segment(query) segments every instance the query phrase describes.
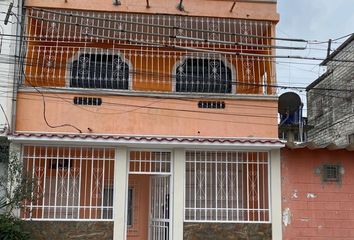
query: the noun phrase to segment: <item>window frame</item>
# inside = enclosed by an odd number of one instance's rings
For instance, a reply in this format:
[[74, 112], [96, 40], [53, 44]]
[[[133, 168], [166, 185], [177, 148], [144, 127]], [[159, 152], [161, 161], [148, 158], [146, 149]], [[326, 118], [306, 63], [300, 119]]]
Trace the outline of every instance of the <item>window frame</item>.
[[[190, 54], [181, 56], [180, 60], [176, 61], [172, 69], [172, 91], [173, 93], [182, 94], [203, 94], [218, 95], [223, 94], [228, 95], [235, 94], [236, 92], [236, 71], [235, 66], [231, 63], [229, 62], [227, 58], [219, 54], [200, 54], [201, 53], [194, 55], [195, 54]], [[178, 92], [176, 91], [177, 87], [177, 74], [176, 74], [178, 67], [184, 63], [184, 62], [189, 59], [213, 59], [222, 61], [224, 63], [225, 67], [230, 69], [231, 71], [231, 92], [224, 93], [222, 92], [192, 92], [188, 91], [182, 92]]]
[[[65, 77], [65, 87], [68, 88], [80, 90], [86, 90], [119, 91], [128, 91], [132, 90], [133, 80], [133, 74], [130, 73], [133, 72], [133, 65], [130, 60], [125, 57], [120, 51], [112, 50], [114, 49], [92, 48], [85, 48], [81, 51], [80, 47], [71, 57], [67, 59]], [[82, 54], [97, 55], [105, 55], [110, 56], [108, 55], [117, 56], [122, 59], [123, 62], [128, 65], [129, 70], [128, 73], [128, 87], [127, 89], [113, 88], [94, 88], [74, 87], [70, 87], [72, 69], [72, 65], [74, 61], [77, 61]]]
[[[186, 177], [185, 176], [184, 191], [184, 221], [192, 223], [198, 222], [209, 223], [271, 223], [272, 206], [271, 203], [271, 159], [270, 152], [265, 150], [254, 151], [240, 150], [241, 151], [233, 150], [216, 150], [194, 149], [186, 149], [185, 159], [186, 163], [184, 168]], [[225, 207], [218, 208], [218, 203], [216, 203], [216, 207], [195, 208], [187, 203], [188, 199], [189, 201], [193, 200], [187, 196], [188, 186], [194, 183], [197, 187], [196, 182], [188, 182], [188, 164], [199, 164], [204, 162], [207, 164], [214, 164], [214, 168], [218, 164], [217, 161], [209, 159], [206, 157], [204, 161], [199, 160], [199, 161], [192, 163], [192, 160], [188, 160], [187, 154], [188, 152], [195, 153], [201, 152], [208, 153], [215, 153], [216, 155], [220, 153], [241, 155], [244, 154], [257, 154], [257, 159], [250, 160], [248, 156], [246, 161], [241, 160], [237, 156], [236, 165], [243, 164], [247, 167], [247, 172], [241, 176], [242, 178], [246, 177], [247, 187], [250, 183], [248, 177], [252, 177], [254, 175], [249, 175], [252, 171], [252, 165], [258, 165], [258, 170], [260, 165], [264, 165], [263, 169], [267, 171], [258, 172], [257, 178], [259, 183], [261, 182], [260, 175], [265, 174], [262, 179], [267, 182], [257, 186], [257, 191], [261, 192], [260, 188], [263, 187], [262, 192], [263, 201], [259, 192], [257, 195], [258, 199], [254, 200], [255, 195], [248, 196], [245, 192], [251, 190], [250, 188], [243, 186], [245, 188], [240, 188], [236, 186], [236, 189], [240, 191], [235, 194], [239, 194], [247, 200], [243, 203], [247, 207], [239, 207], [239, 205], [235, 208], [223, 208]], [[208, 211], [209, 209], [213, 209], [208, 214], [215, 214], [211, 219], [207, 216], [203, 219], [196, 219], [197, 213], [195, 213], [194, 219], [188, 218], [188, 214], [187, 211], [201, 211]], [[237, 209], [237, 218], [232, 217], [227, 219], [223, 219], [217, 218], [221, 211], [231, 211]], [[230, 197], [225, 191], [225, 199], [219, 199], [215, 196], [214, 200], [221, 201], [230, 201]], [[248, 201], [253, 201], [257, 202], [257, 206], [252, 208]], [[241, 219], [242, 212], [244, 215], [247, 211], [247, 216], [243, 219]], [[223, 163], [228, 162], [227, 160], [221, 159]], [[240, 201], [238, 197], [233, 200]], [[261, 158], [259, 154], [265, 154]], [[195, 204], [199, 200], [194, 199]], [[209, 181], [205, 180], [207, 184], [210, 183]], [[239, 168], [234, 166], [234, 170]], [[236, 181], [236, 185], [241, 183]], [[196, 175], [192, 178], [197, 179]], [[215, 183], [214, 178], [211, 182]], [[218, 171], [216, 176], [217, 178], [219, 172]], [[237, 175], [233, 177], [241, 177]], [[219, 193], [218, 189], [215, 193]], [[213, 171], [212, 175], [216, 173]], [[197, 190], [193, 192], [196, 194]], [[206, 191], [204, 194], [208, 194]], [[193, 215], [189, 216], [193, 218]]]
[[331, 163], [329, 164], [323, 164], [322, 166], [322, 170], [321, 175], [323, 183], [331, 184], [332, 183], [341, 183], [342, 179], [342, 167], [340, 164], [336, 163]]

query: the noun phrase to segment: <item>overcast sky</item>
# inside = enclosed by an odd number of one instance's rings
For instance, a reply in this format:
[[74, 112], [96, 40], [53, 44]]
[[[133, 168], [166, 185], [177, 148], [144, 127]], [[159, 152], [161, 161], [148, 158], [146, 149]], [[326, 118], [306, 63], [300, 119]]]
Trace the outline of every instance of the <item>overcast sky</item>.
[[[278, 0], [278, 12], [280, 15], [280, 21], [277, 26], [277, 37], [300, 38], [311, 40], [326, 41], [340, 37], [354, 32], [354, 0]], [[288, 60], [279, 60], [277, 67], [277, 77], [279, 85], [306, 86], [323, 73], [325, 69], [320, 68], [316, 65], [303, 65], [306, 64], [319, 64], [319, 62], [299, 60], [292, 60], [290, 64]], [[313, 57], [326, 58], [326, 44], [319, 45], [310, 45], [311, 50], [301, 51], [278, 51], [277, 55], [297, 55]], [[278, 42], [279, 46], [287, 43]], [[342, 43], [345, 39], [338, 41]], [[335, 48], [339, 45], [334, 45], [333, 48]], [[303, 96], [306, 93], [299, 93]], [[294, 64], [296, 62], [301, 64]]]

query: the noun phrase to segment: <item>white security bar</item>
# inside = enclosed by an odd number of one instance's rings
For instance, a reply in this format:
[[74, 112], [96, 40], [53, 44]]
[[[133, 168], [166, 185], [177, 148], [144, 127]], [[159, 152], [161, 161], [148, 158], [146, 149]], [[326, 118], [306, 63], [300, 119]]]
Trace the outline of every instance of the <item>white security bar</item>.
[[152, 174], [169, 175], [172, 173], [171, 164], [171, 152], [148, 151], [130, 151], [129, 168], [129, 173], [134, 174]]
[[[18, 75], [25, 75], [23, 83], [32, 86], [39, 86], [77, 88], [89, 88], [169, 92], [233, 93], [247, 94], [274, 94], [273, 88], [265, 86], [275, 84], [274, 60], [266, 56], [272, 54], [274, 43], [272, 37], [274, 26], [273, 22], [203, 17], [198, 17], [120, 13], [35, 9], [27, 9], [28, 18], [23, 49], [23, 63], [24, 67]], [[207, 51], [198, 53], [190, 50], [196, 48]], [[234, 53], [242, 53], [247, 55], [238, 55]]]
[[268, 152], [249, 152], [227, 151], [186, 151], [186, 173], [185, 206], [185, 221], [190, 222], [270, 222], [269, 167]]
[[108, 148], [74, 147], [32, 146], [23, 146], [23, 155], [24, 170], [27, 175], [33, 179], [34, 183], [33, 201], [25, 201], [25, 207], [20, 214], [23, 219], [62, 220], [111, 220], [113, 216], [113, 197], [114, 165], [115, 153], [114, 149]]

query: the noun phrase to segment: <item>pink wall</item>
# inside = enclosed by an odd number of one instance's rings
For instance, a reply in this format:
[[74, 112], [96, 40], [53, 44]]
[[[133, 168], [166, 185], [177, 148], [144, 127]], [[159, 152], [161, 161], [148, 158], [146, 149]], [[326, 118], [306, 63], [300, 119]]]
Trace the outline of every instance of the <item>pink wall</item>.
[[[238, 137], [277, 138], [277, 100], [225, 100], [226, 109], [206, 109], [198, 108], [197, 104], [198, 100], [186, 99], [161, 99], [157, 98], [113, 96], [106, 95], [102, 96], [103, 105], [99, 106], [83, 106], [73, 105], [73, 97], [79, 95], [53, 93], [45, 95], [47, 120], [52, 125], [71, 124], [81, 129], [84, 133], [105, 134], [157, 135], [172, 136], [191, 136]], [[45, 124], [43, 116], [43, 102], [41, 96], [36, 93], [23, 93], [18, 94], [17, 104], [16, 131], [61, 132], [78, 133], [75, 129], [69, 127], [51, 128]], [[92, 129], [91, 133], [88, 128]]]
[[[290, 221], [286, 221], [288, 226], [285, 226], [283, 220], [283, 239], [320, 240], [320, 239], [327, 240], [354, 239], [354, 153], [342, 150], [340, 151], [299, 149], [295, 150], [283, 149], [281, 153], [282, 157], [282, 209], [286, 216], [290, 216]], [[344, 169], [344, 174], [341, 183], [323, 183], [320, 175], [316, 174], [316, 170], [323, 164], [329, 164], [329, 163], [341, 165]]]
[[137, 12], [154, 14], [154, 13], [183, 15], [206, 16], [210, 16], [230, 18], [238, 18], [264, 20], [278, 21], [279, 16], [276, 11], [276, 4], [272, 3], [263, 3], [241, 2], [237, 3], [232, 13], [229, 12], [234, 1], [226, 0], [190, 0], [182, 2], [186, 11], [184, 12], [179, 11], [176, 7], [180, 0], [149, 0], [151, 8], [146, 8], [146, 0], [121, 0], [121, 6], [115, 6], [112, 4], [112, 0], [93, 0], [89, 1], [85, 0], [67, 0], [66, 4], [64, 0], [26, 0], [24, 5], [28, 6], [52, 8], [62, 8], [81, 9], [97, 11], [108, 11], [131, 12]]
[[133, 188], [133, 225], [128, 227], [128, 235], [127, 233], [128, 240], [148, 240], [148, 231], [149, 209], [149, 202], [150, 176], [146, 175], [129, 175], [129, 187]]

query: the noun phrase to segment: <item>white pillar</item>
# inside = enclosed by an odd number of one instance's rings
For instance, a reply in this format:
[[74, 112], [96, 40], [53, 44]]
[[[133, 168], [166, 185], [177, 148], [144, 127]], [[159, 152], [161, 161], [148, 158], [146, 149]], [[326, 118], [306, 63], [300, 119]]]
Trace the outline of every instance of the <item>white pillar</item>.
[[185, 190], [184, 192], [185, 186], [185, 150], [181, 149], [174, 149], [174, 160], [173, 183], [173, 193], [172, 224], [173, 224], [172, 233], [173, 240], [183, 240], [183, 236], [184, 214], [184, 198]]
[[271, 177], [270, 175], [271, 180], [270, 184], [271, 188], [271, 210], [272, 232], [272, 239], [277, 240], [281, 240], [282, 238], [282, 223], [281, 188], [281, 166], [280, 149], [276, 149], [278, 150], [272, 150], [271, 153], [271, 163], [270, 161]]
[[114, 214], [113, 218], [114, 222], [113, 235], [114, 240], [126, 240], [126, 211], [127, 207], [126, 205], [127, 197], [126, 197], [128, 182], [128, 152], [126, 147], [117, 147], [115, 155], [114, 176], [114, 199], [113, 203], [114, 209]]

